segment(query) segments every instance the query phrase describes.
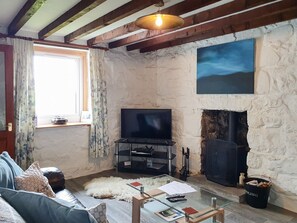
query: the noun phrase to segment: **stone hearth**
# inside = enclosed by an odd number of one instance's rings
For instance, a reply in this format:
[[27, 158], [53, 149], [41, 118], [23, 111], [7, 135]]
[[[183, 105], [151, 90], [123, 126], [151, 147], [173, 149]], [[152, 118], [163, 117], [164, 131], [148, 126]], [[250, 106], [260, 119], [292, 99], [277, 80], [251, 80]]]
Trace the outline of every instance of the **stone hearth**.
[[244, 203], [245, 201], [245, 190], [242, 188], [227, 187], [213, 182], [206, 179], [205, 175], [197, 174], [199, 175], [195, 175], [188, 178], [188, 182], [197, 185], [202, 188], [216, 195], [235, 202], [240, 203]]

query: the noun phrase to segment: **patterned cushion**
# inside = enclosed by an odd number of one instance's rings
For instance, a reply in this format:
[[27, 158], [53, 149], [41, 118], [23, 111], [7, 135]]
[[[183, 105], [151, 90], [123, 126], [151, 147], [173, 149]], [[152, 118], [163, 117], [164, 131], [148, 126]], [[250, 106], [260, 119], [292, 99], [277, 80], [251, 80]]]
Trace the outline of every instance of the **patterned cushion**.
[[1, 197], [0, 198], [0, 222], [3, 223], [25, 223], [25, 221], [23, 219], [15, 209], [11, 206]]
[[25, 174], [15, 177], [15, 186], [17, 190], [23, 190], [35, 192], [43, 193], [49, 197], [55, 197], [55, 194], [52, 189], [48, 182], [48, 178], [44, 177], [42, 172], [40, 169], [39, 164], [38, 162], [34, 162], [24, 173]]
[[94, 207], [88, 209], [88, 212], [95, 218], [98, 223], [108, 223], [107, 219], [106, 218], [106, 204], [104, 203], [102, 203]]

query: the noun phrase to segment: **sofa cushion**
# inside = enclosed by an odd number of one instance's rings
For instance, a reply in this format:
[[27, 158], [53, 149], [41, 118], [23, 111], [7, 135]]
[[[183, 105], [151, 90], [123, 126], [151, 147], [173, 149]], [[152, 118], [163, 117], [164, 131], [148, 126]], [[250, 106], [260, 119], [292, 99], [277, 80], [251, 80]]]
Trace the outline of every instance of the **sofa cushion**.
[[6, 161], [1, 158], [0, 159], [0, 187], [3, 187], [13, 189], [15, 188], [14, 183], [14, 177], [13, 172], [12, 172], [10, 167], [7, 163]]
[[76, 205], [80, 207], [83, 207], [84, 209], [84, 206], [70, 191], [66, 189], [56, 192], [56, 198], [60, 198], [58, 199], [63, 200]]
[[95, 218], [98, 223], [108, 223], [108, 222], [106, 218], [106, 205], [105, 203], [102, 203], [98, 204], [98, 205], [91, 208], [87, 209], [90, 214]]
[[3, 223], [25, 223], [25, 221], [23, 219], [15, 209], [1, 197], [0, 198], [0, 222]]
[[4, 151], [0, 156], [0, 158], [7, 162], [7, 163], [10, 167], [13, 173], [14, 177], [23, 174], [24, 171], [19, 167], [6, 151]]
[[5, 151], [0, 154], [0, 187], [4, 187], [14, 189], [15, 187], [14, 182], [14, 178], [17, 176], [21, 175], [23, 172], [23, 171], [15, 162], [9, 155], [6, 151]]
[[74, 207], [75, 206], [67, 206], [58, 202], [57, 201], [42, 194], [33, 192], [22, 191], [18, 191], [4, 188], [0, 188], [0, 192], [2, 196], [10, 205], [16, 209], [19, 214], [23, 217], [26, 222], [35, 223], [91, 223], [98, 223], [95, 219], [87, 210]]
[[18, 190], [23, 190], [42, 193], [50, 197], [55, 197], [55, 194], [52, 189], [48, 182], [47, 178], [43, 176], [43, 174], [40, 169], [39, 164], [38, 162], [34, 162], [22, 175], [15, 177], [15, 188]]
[[[106, 203], [103, 202], [93, 207], [86, 209], [95, 219], [98, 223], [108, 223], [108, 221], [106, 217]], [[68, 207], [71, 207], [82, 208], [81, 203], [81, 205], [73, 202], [69, 202], [63, 199], [61, 199], [57, 196], [56, 198], [52, 198], [59, 203], [60, 203]]]

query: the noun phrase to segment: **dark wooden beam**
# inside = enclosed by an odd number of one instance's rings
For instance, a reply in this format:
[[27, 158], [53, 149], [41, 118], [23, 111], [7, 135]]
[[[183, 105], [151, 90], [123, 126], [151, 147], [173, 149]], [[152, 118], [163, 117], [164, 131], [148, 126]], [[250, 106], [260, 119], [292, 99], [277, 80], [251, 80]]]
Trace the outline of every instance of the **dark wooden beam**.
[[39, 39], [43, 39], [46, 38], [74, 21], [87, 13], [101, 4], [107, 0], [82, 0], [74, 6], [51, 23], [44, 28], [38, 33]]
[[61, 47], [64, 47], [78, 49], [84, 49], [86, 50], [90, 48], [96, 49], [100, 49], [106, 51], [110, 50], [109, 49], [105, 47], [88, 47], [87, 45], [83, 45], [77, 44], [67, 43], [55, 41], [46, 40], [36, 39], [30, 37], [18, 36], [10, 36], [7, 34], [0, 33], [0, 38], [8, 38], [6, 37], [17, 39], [21, 39], [25, 40], [32, 41], [35, 43], [45, 45]]
[[[276, 0], [238, 0], [231, 2], [199, 13], [188, 17], [184, 19], [184, 24], [182, 28], [184, 28], [207, 21], [218, 18], [245, 10], [258, 6], [276, 1]], [[172, 30], [167, 30], [159, 31], [153, 30], [149, 30], [115, 41], [109, 43], [109, 48], [114, 48], [126, 45], [154, 37], [159, 36], [166, 33], [172, 32]]]
[[[219, 2], [219, 0], [186, 0], [184, 1], [179, 3], [175, 5], [169, 7], [160, 11], [163, 13], [174, 15], [181, 15], [200, 8], [210, 5], [214, 3]], [[138, 30], [140, 29], [135, 25], [134, 21], [130, 23], [103, 34], [89, 40], [88, 39], [88, 44], [89, 46], [94, 45], [105, 42], [112, 39]]]
[[142, 0], [144, 1], [137, 0], [133, 0], [112, 11], [103, 16], [84, 26], [69, 34], [64, 37], [65, 42], [71, 42], [89, 34], [101, 28], [109, 25], [117, 21], [135, 13], [150, 6], [159, 2], [159, 0]]
[[260, 27], [281, 22], [297, 18], [297, 9], [294, 8], [289, 11], [272, 15], [262, 18], [250, 21], [240, 23], [236, 24], [227, 24], [224, 26], [198, 33], [196, 35], [184, 38], [174, 40], [166, 42], [156, 45], [140, 49], [140, 53], [144, 53], [166, 48], [180, 45], [192, 42], [206, 39], [210, 38], [224, 35], [232, 33], [237, 32], [243, 31]]
[[[35, 39], [30, 37], [18, 36], [15, 35], [11, 36], [7, 34], [0, 33], [0, 38], [7, 38], [7, 37], [16, 39], [20, 39], [29, 41], [33, 41], [35, 43], [45, 45], [54, 46], [63, 47], [79, 49], [87, 49], [91, 48], [85, 45], [73, 44], [69, 44], [61, 42], [45, 40]], [[100, 47], [103, 50], [109, 50], [108, 48]], [[93, 48], [95, 48], [94, 46]]]
[[155, 45], [160, 44], [164, 42], [171, 41], [176, 39], [189, 37], [194, 35], [197, 33], [205, 32], [205, 31], [225, 26], [225, 24], [234, 24], [250, 21], [262, 18], [271, 15], [282, 13], [294, 8], [297, 8], [296, 0], [283, 0], [283, 1], [272, 4], [241, 13], [224, 18], [213, 21], [199, 25], [198, 25], [185, 29], [172, 33], [166, 34], [159, 37], [137, 43], [127, 46], [127, 50], [129, 51], [142, 48], [146, 48]]
[[15, 35], [27, 21], [31, 18], [46, 1], [47, 0], [28, 0], [21, 9], [18, 13], [14, 18], [12, 22], [9, 24], [8, 29], [8, 34], [11, 35]]
[[90, 46], [99, 44], [121, 36], [129, 33], [134, 32], [140, 29], [140, 28], [135, 25], [135, 22], [132, 22], [125, 25], [119, 27], [115, 29], [105, 33], [93, 38], [88, 40], [87, 43]]

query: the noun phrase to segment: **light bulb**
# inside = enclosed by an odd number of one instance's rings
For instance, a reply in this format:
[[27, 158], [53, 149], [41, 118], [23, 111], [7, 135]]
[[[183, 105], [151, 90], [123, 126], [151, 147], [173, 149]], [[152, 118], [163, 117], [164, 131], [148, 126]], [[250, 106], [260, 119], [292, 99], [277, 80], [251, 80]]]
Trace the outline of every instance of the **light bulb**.
[[156, 17], [157, 17], [155, 22], [156, 26], [161, 27], [163, 23], [162, 17], [161, 14], [157, 14]]

